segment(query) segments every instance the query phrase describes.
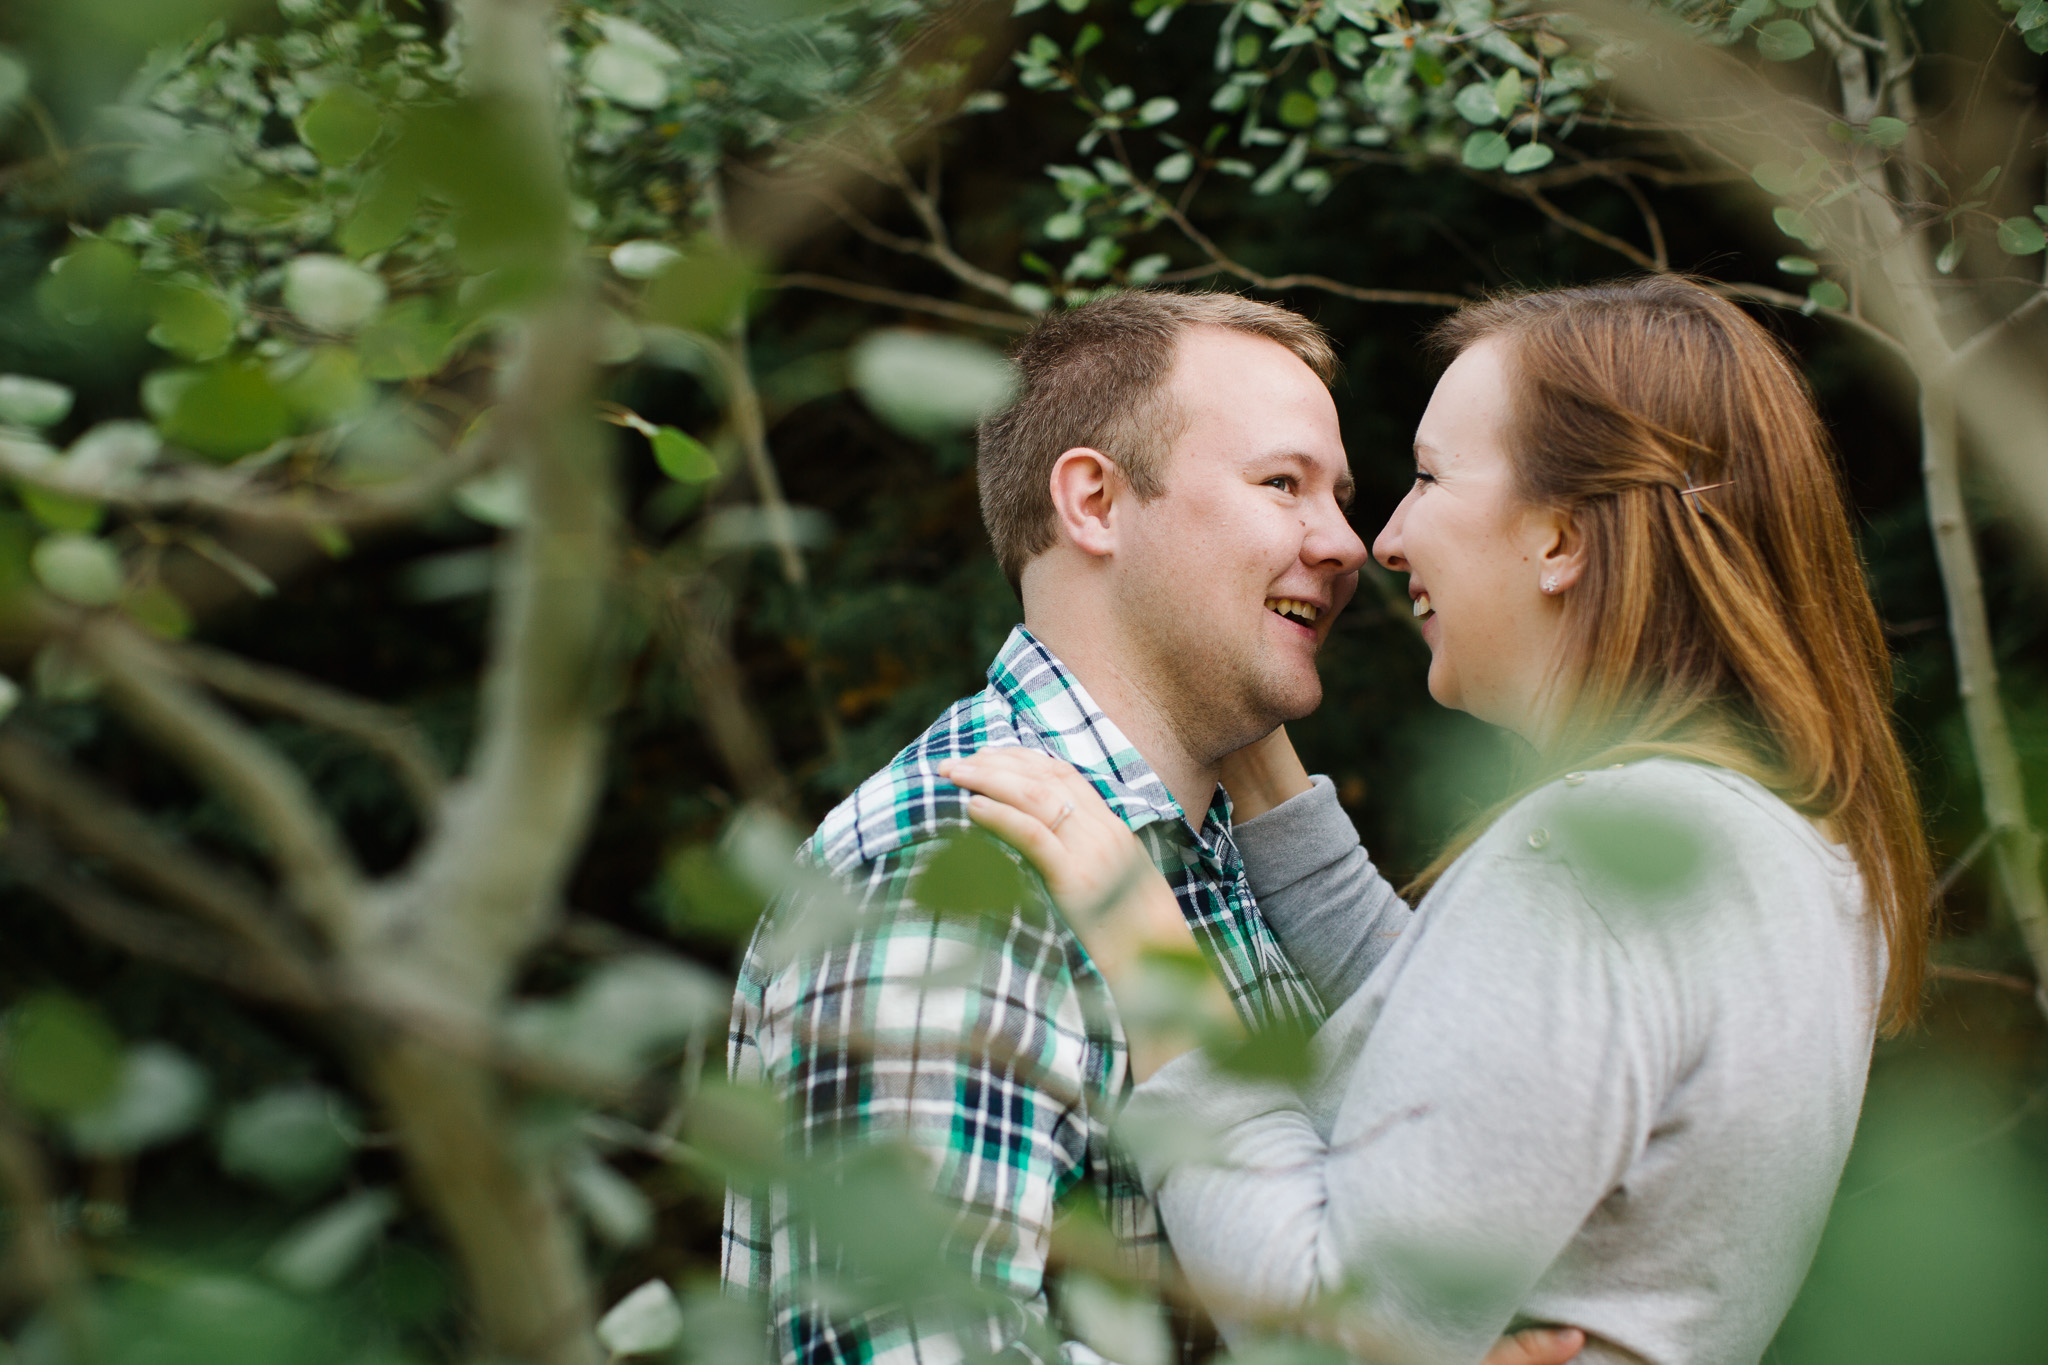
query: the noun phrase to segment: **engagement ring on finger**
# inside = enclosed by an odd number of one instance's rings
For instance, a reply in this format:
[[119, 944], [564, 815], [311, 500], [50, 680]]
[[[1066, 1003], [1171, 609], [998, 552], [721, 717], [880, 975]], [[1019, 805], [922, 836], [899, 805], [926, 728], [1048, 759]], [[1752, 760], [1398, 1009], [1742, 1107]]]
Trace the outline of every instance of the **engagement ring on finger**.
[[1050, 831], [1056, 834], [1066, 819], [1074, 813], [1075, 807], [1072, 801], [1068, 800], [1063, 803], [1061, 808], [1049, 825]]

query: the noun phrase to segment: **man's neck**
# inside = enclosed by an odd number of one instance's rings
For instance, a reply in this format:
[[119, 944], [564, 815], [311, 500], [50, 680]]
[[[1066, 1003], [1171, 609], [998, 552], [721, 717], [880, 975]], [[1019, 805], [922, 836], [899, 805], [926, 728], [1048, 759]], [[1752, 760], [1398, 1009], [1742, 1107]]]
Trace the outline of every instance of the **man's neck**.
[[1181, 728], [1158, 702], [1159, 689], [1133, 668], [1127, 649], [1118, 648], [1107, 631], [1061, 617], [1050, 622], [1036, 620], [1027, 612], [1026, 626], [1082, 684], [1098, 706], [1121, 731], [1160, 778], [1196, 830], [1201, 828], [1218, 783], [1219, 763], [1191, 755]]

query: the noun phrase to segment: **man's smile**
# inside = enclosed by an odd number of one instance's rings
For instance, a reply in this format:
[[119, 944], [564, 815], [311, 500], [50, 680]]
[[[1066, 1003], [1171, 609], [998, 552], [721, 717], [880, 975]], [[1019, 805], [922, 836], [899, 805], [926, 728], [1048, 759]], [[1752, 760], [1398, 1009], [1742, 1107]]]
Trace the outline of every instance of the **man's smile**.
[[1281, 617], [1312, 631], [1322, 610], [1315, 604], [1298, 599], [1279, 597], [1265, 598], [1265, 607]]

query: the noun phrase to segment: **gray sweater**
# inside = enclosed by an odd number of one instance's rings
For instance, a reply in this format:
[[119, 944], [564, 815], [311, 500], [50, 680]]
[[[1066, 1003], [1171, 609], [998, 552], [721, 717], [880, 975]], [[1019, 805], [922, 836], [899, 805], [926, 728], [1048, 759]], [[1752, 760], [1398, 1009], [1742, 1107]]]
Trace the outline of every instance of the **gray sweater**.
[[1227, 1316], [1261, 1305], [1288, 1309], [1353, 1285], [1361, 1296], [1346, 1318], [1355, 1350], [1369, 1358], [1476, 1363], [1505, 1328], [1537, 1320], [1586, 1328], [1589, 1361], [1748, 1365], [1760, 1358], [1804, 1277], [1850, 1145], [1867, 1073], [1884, 968], [1882, 940], [1853, 859], [1760, 785], [1724, 770], [1656, 760], [1565, 778], [1518, 802], [1455, 863], [1412, 915], [1370, 864], [1327, 782], [1237, 831], [1256, 894], [1288, 951], [1337, 1007], [1317, 1039], [1319, 1075], [1301, 1090], [1222, 1077], [1197, 1053], [1165, 1066], [1132, 1101], [1213, 1127], [1224, 1152], [1217, 1163], [1142, 1161], [1181, 1264]]

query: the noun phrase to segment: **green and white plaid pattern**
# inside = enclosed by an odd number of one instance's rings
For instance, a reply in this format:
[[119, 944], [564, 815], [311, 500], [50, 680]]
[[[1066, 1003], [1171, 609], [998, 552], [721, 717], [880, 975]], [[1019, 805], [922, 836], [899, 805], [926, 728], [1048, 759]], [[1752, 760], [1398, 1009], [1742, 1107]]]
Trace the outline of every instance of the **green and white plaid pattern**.
[[[1284, 955], [1253, 901], [1230, 830], [1230, 808], [1220, 790], [1196, 832], [1150, 767], [1053, 655], [1020, 625], [990, 667], [988, 689], [961, 701], [829, 814], [798, 857], [830, 872], [861, 909], [856, 928], [830, 947], [782, 964], [768, 961], [768, 943], [807, 908], [800, 898], [776, 904], [757, 931], [738, 976], [727, 1062], [735, 1081], [768, 1086], [788, 1104], [790, 1151], [819, 1158], [859, 1142], [905, 1142], [928, 1158], [940, 1198], [961, 1211], [944, 1252], [996, 1295], [997, 1307], [967, 1323], [904, 1304], [857, 1314], [826, 1311], [816, 1299], [833, 1270], [791, 1218], [783, 1190], [728, 1193], [722, 1267], [729, 1288], [759, 1295], [771, 1306], [772, 1356], [785, 1365], [933, 1365], [987, 1354], [1047, 1365], [1046, 1263], [1052, 1226], [1064, 1199], [1090, 1193], [1140, 1273], [1155, 1273], [1164, 1238], [1132, 1170], [1110, 1150], [1107, 1127], [1129, 1085], [1124, 1032], [1105, 984], [1033, 875], [1028, 899], [1005, 922], [936, 915], [913, 902], [909, 887], [945, 835], [969, 826], [962, 790], [936, 776], [940, 760], [1006, 744], [1047, 751], [1076, 765], [1147, 846], [1247, 1023], [1322, 1022], [1322, 1003]], [[1088, 1359], [1087, 1349], [1068, 1342], [1061, 1355]]]

